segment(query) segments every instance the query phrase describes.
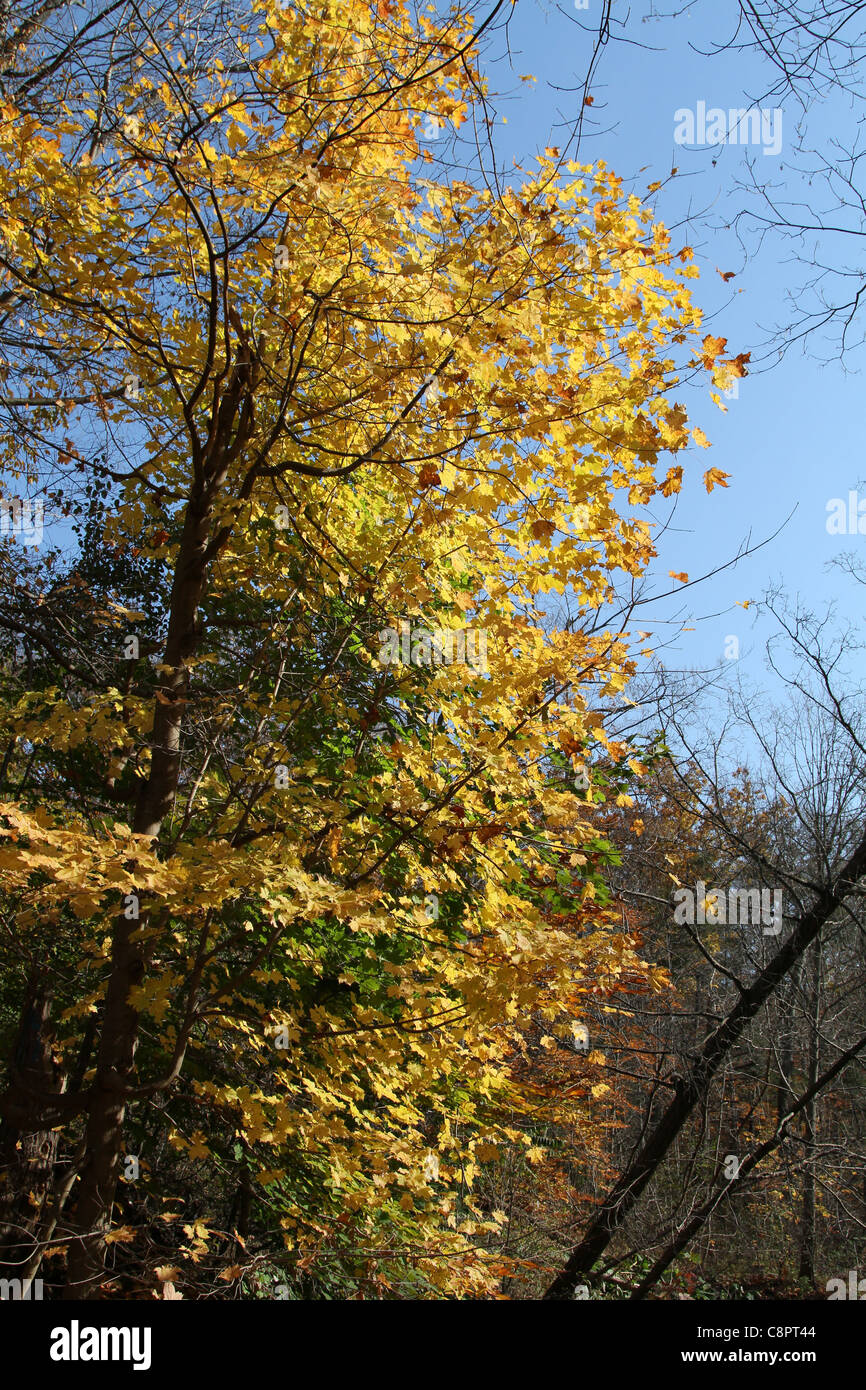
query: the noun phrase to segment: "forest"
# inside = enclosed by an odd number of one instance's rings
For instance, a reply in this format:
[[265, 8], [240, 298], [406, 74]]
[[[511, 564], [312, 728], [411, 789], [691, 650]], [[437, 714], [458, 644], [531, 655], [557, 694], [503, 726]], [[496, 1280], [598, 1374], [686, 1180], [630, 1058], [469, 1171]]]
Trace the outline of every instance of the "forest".
[[[863, 284], [859, 5], [842, 0], [729, 0], [729, 53], [754, 65], [755, 90], [695, 85], [660, 95], [668, 134], [657, 171], [617, 167], [604, 133], [628, 98], [616, 64], [652, 27], [611, 0], [416, 4], [409, 0], [6, 0], [0, 16], [0, 1302], [555, 1301], [809, 1304], [866, 1298], [866, 736], [857, 450], [807, 460], [827, 507], [800, 493], [797, 393], [778, 411], [760, 401], [794, 353], [821, 345], [833, 379], [821, 417], [861, 441], [847, 371], [856, 369]], [[520, 127], [531, 152], [513, 158], [503, 114], [533, 100], [514, 26], [555, 22], [576, 34], [565, 125]], [[691, 141], [736, 159], [737, 216], [678, 203]], [[736, 293], [754, 263], [770, 299], [785, 246], [778, 290], [804, 280], [774, 341], [759, 343]], [[836, 98], [856, 113], [816, 150], [802, 134], [805, 113]], [[807, 534], [784, 529], [797, 502], [830, 559], [820, 583]], [[703, 645], [700, 605], [725, 609], [717, 652]], [[777, 186], [780, 156], [809, 180]], [[751, 424], [724, 435], [748, 394]], [[766, 494], [748, 491], [768, 450]], [[745, 673], [746, 632], [759, 648]]]

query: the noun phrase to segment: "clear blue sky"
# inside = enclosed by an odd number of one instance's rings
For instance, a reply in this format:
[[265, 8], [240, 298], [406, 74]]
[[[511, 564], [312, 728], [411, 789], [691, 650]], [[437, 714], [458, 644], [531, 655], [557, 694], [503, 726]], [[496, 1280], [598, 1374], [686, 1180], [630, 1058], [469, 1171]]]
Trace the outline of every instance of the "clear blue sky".
[[[591, 89], [594, 100], [580, 146], [581, 160], [602, 159], [637, 190], [679, 169], [656, 197], [657, 216], [671, 228], [675, 245], [692, 244], [701, 273], [692, 290], [707, 316], [707, 332], [727, 337], [730, 352], [752, 351], [755, 362], [767, 331], [792, 315], [786, 296], [809, 277], [793, 259], [794, 246], [772, 238], [743, 247], [729, 224], [753, 201], [737, 187], [752, 160], [758, 177], [791, 201], [810, 194], [793, 168], [793, 136], [803, 113], [792, 99], [761, 99], [774, 78], [764, 57], [740, 53], [700, 56], [732, 34], [738, 8], [731, 0], [700, 0], [675, 18], [654, 20], [650, 13], [671, 9], [660, 0], [639, 0], [631, 6], [613, 4], [631, 43], [611, 42], [602, 54]], [[668, 666], [710, 667], [722, 657], [727, 634], [740, 636], [740, 671], [763, 685], [766, 628], [734, 603], [759, 596], [768, 583], [779, 582], [816, 610], [835, 597], [841, 616], [859, 623], [865, 590], [826, 563], [845, 548], [866, 555], [866, 536], [832, 536], [826, 530], [827, 502], [866, 480], [861, 434], [864, 352], [851, 354], [843, 368], [827, 340], [812, 343], [812, 356], [793, 348], [782, 360], [768, 360], [739, 387], [739, 395], [722, 414], [704, 391], [685, 386], [680, 395], [714, 447], [688, 452], [685, 483], [672, 528], [660, 545], [658, 591], [669, 588], [668, 570], [685, 571], [693, 578], [731, 559], [750, 532], [754, 543], [772, 534], [795, 512], [773, 543], [678, 599], [694, 613], [696, 631], [682, 637], [664, 659]], [[563, 145], [581, 104], [583, 82], [595, 38], [600, 0], [581, 11], [546, 0], [517, 0], [508, 29], [511, 57], [484, 65], [492, 88], [499, 92], [496, 149], [505, 175], [514, 157], [525, 159], [546, 144]], [[782, 107], [782, 149], [777, 155], [737, 143], [690, 149], [674, 142], [676, 111], [714, 108]], [[854, 134], [856, 116], [847, 97], [839, 97], [807, 114], [805, 134], [813, 149]], [[731, 474], [729, 489], [706, 495], [700, 476], [711, 465]], [[673, 616], [670, 600], [657, 609], [659, 616]], [[838, 245], [823, 248], [830, 262], [839, 254]], [[525, 72], [537, 77], [535, 86], [517, 80]], [[716, 269], [737, 274], [725, 285]]]

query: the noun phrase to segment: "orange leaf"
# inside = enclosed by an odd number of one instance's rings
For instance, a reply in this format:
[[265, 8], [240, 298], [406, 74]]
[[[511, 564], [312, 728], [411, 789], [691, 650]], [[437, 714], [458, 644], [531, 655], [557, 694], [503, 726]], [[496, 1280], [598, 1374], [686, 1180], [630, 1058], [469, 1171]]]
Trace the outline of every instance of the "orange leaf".
[[723, 337], [714, 337], [708, 334], [702, 341], [703, 354], [702, 358], [704, 366], [711, 370], [713, 366], [716, 358], [724, 352], [727, 343], [727, 339]]
[[751, 353], [741, 353], [735, 357], [725, 361], [724, 365], [727, 370], [729, 375], [739, 378], [743, 377], [747, 374], [745, 364], [750, 361]]
[[717, 485], [723, 487], [728, 487], [727, 480], [731, 475], [717, 468], [713, 468], [705, 472], [703, 480], [708, 493], [712, 492], [713, 488]]

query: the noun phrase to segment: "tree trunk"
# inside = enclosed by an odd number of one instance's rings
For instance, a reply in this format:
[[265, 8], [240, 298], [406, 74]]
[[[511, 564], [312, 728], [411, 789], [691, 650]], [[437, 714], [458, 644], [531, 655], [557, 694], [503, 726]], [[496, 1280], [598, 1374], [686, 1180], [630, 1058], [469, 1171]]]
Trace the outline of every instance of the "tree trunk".
[[[68, 1279], [63, 1298], [82, 1299], [96, 1295], [104, 1264], [104, 1237], [110, 1227], [111, 1211], [121, 1166], [127, 1090], [132, 1084], [139, 1029], [139, 1013], [129, 1002], [130, 991], [144, 980], [146, 961], [141, 929], [147, 925], [146, 913], [138, 919], [116, 918], [112, 945], [111, 968], [93, 1086], [91, 1090], [86, 1135], [86, 1155], [75, 1207], [75, 1238], [70, 1250]], [[204, 592], [205, 562], [214, 493], [205, 495], [200, 491], [189, 502], [173, 581], [169, 627], [162, 664], [172, 669], [164, 676], [155, 710], [150, 774], [137, 804], [132, 826], [135, 833], [155, 838], [174, 801], [179, 778], [181, 734], [188, 684], [187, 660], [196, 653], [199, 639], [198, 610]]]
[[778, 1123], [787, 1110], [790, 1096], [790, 1086], [793, 1063], [793, 1027], [792, 1012], [798, 989], [800, 972], [799, 967], [793, 971], [791, 980], [784, 986], [780, 988], [778, 1001], [779, 1007], [779, 1046], [778, 1050], [779, 1074], [776, 1090], [776, 1118]]
[[[815, 1275], [816, 1204], [815, 1200], [816, 1112], [817, 1098], [813, 1095], [804, 1112], [805, 1166], [801, 1216], [799, 1276], [814, 1285]], [[808, 1003], [808, 1067], [806, 1083], [808, 1090], [814, 1086], [819, 1070], [819, 1036], [821, 981], [821, 956], [820, 941], [816, 941], [811, 948], [810, 996]]]
[[34, 972], [28, 984], [10, 1064], [10, 1079], [4, 1116], [0, 1122], [0, 1166], [3, 1182], [0, 1192], [0, 1266], [9, 1271], [8, 1277], [20, 1277], [36, 1250], [42, 1209], [52, 1187], [60, 1132], [51, 1125], [57, 1118], [48, 1114], [32, 1093], [61, 1095], [66, 1081], [53, 1053], [50, 1014], [51, 1000], [49, 984], [42, 972]]

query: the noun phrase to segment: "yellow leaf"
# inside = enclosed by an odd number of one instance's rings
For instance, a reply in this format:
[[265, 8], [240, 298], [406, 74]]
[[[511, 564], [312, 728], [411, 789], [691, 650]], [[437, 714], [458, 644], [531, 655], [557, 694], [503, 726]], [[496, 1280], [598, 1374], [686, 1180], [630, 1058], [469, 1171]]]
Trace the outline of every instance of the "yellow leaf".
[[104, 1238], [106, 1244], [121, 1243], [129, 1243], [135, 1240], [136, 1236], [135, 1230], [129, 1226], [122, 1226], [108, 1233]]
[[680, 491], [682, 480], [683, 470], [681, 466], [674, 466], [669, 469], [661, 488], [662, 493], [666, 498]]

